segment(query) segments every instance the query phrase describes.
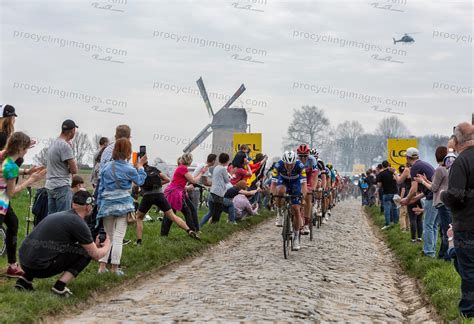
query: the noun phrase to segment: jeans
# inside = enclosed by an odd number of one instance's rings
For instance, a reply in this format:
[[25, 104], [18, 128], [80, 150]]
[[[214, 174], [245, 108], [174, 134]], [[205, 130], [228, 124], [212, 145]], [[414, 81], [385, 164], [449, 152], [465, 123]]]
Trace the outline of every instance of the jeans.
[[461, 291], [462, 293], [459, 305], [460, 312], [466, 317], [470, 318], [474, 317], [474, 231], [464, 231], [462, 232], [454, 231], [454, 245], [456, 250], [457, 260], [457, 269], [461, 278]]
[[72, 192], [70, 186], [65, 186], [59, 187], [51, 190], [47, 188], [48, 196], [48, 215], [54, 213], [64, 211], [71, 209], [72, 197]]
[[228, 214], [228, 221], [230, 222], [234, 222], [236, 219], [236, 214], [232, 199], [228, 198], [224, 198], [224, 212], [227, 212]]
[[390, 222], [392, 218], [395, 224], [398, 224], [399, 220], [399, 215], [398, 210], [394, 202], [393, 201], [394, 194], [384, 194], [383, 197], [383, 204], [384, 210], [385, 224], [386, 226], [390, 225]]
[[449, 224], [453, 223], [452, 222], [452, 219], [450, 210], [445, 206], [443, 205], [437, 209], [439, 221], [440, 228], [441, 242], [440, 249], [438, 254], [438, 258], [444, 259], [447, 260], [448, 258], [447, 252], [448, 248], [448, 242], [447, 231], [449, 228]]
[[111, 264], [116, 265], [120, 265], [121, 257], [122, 256], [123, 240], [125, 236], [127, 228], [127, 215], [118, 217], [114, 216], [108, 216], [103, 218], [103, 224], [108, 237], [112, 244], [111, 248], [107, 254], [98, 261], [100, 262], [107, 263], [109, 258], [109, 253], [111, 257]]
[[433, 205], [433, 200], [425, 200], [424, 206], [424, 226], [423, 230], [424, 234], [424, 242], [423, 251], [426, 256], [435, 257], [436, 251], [436, 246], [438, 234], [438, 225], [439, 221], [438, 217], [438, 213], [436, 209]]

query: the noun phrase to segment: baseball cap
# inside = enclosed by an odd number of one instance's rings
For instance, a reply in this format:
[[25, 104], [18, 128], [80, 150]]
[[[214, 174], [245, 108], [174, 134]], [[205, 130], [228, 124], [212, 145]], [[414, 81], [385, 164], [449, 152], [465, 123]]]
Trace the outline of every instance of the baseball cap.
[[3, 107], [2, 117], [9, 117], [13, 116], [17, 117], [17, 115], [13, 106], [6, 104], [8, 105], [3, 106], [2, 109]]
[[93, 197], [88, 191], [84, 190], [80, 190], [74, 194], [73, 199], [72, 198], [73, 203], [80, 205], [89, 205], [94, 203], [94, 199]]
[[417, 148], [411, 147], [409, 148], [408, 148], [406, 152], [406, 156], [410, 158], [417, 157], [419, 156], [419, 152]]
[[62, 130], [70, 130], [78, 127], [73, 120], [68, 119], [64, 121], [63, 120], [62, 126]]

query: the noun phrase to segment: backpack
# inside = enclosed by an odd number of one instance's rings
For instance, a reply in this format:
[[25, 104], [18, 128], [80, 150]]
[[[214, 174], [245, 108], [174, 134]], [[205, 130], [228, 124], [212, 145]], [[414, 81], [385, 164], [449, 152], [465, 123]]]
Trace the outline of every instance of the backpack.
[[368, 188], [368, 184], [365, 179], [360, 179], [360, 186], [362, 189], [366, 189]]
[[35, 226], [43, 219], [48, 215], [48, 196], [46, 188], [41, 188], [37, 190], [34, 198], [34, 202], [32, 208], [32, 212], [35, 217], [34, 218], [34, 226]]
[[160, 173], [162, 172], [155, 167], [151, 166], [145, 166], [144, 169], [147, 176], [145, 180], [143, 185], [141, 187], [144, 191], [148, 191], [155, 190], [161, 188], [162, 184], [161, 185], [161, 180]]

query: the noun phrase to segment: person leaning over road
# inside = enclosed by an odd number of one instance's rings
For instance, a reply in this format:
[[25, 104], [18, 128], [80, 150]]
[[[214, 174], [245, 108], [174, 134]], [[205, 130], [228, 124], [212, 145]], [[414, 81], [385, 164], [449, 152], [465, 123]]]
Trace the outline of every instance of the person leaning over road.
[[433, 204], [438, 212], [441, 237], [441, 243], [438, 258], [443, 259], [447, 259], [448, 241], [447, 232], [452, 221], [451, 212], [442, 202], [440, 198], [441, 191], [448, 189], [448, 171], [445, 166], [444, 159], [448, 152], [447, 147], [443, 146], [440, 146], [436, 148], [435, 156], [438, 164], [439, 165], [433, 176], [432, 182], [427, 179], [425, 175], [418, 175], [415, 179], [418, 183], [423, 185], [433, 192]]
[[[190, 153], [184, 153], [177, 161], [178, 166], [174, 173], [171, 181], [164, 191], [164, 194], [174, 212], [180, 211], [185, 217], [187, 226], [194, 232], [199, 232], [199, 226], [197, 212], [187, 194], [186, 184], [189, 182], [191, 184], [195, 184], [199, 182], [203, 174], [205, 174], [208, 170], [207, 166], [203, 167], [195, 178], [187, 168], [192, 164], [193, 158]], [[164, 216], [161, 228], [161, 236], [168, 236], [173, 221]]]
[[[436, 252], [436, 245], [438, 233], [438, 218], [437, 211], [433, 205], [433, 194], [429, 189], [422, 185], [419, 185], [415, 179], [418, 174], [425, 175], [428, 180], [431, 181], [434, 174], [434, 168], [426, 162], [419, 159], [419, 153], [418, 149], [412, 147], [407, 149], [406, 155], [407, 163], [410, 167], [410, 175], [412, 179], [410, 191], [407, 196], [399, 202], [403, 205], [408, 205], [416, 195], [420, 200], [423, 196], [426, 198], [423, 206], [424, 212], [423, 237], [424, 235], [423, 255], [435, 258]], [[418, 188], [419, 188], [422, 194], [417, 196]]]
[[454, 242], [457, 258], [457, 263], [461, 280], [461, 291], [462, 293], [459, 308], [463, 316], [470, 318], [474, 317], [474, 126], [467, 123], [461, 123], [455, 128], [452, 140], [454, 143], [454, 149], [459, 155], [450, 168], [448, 184], [448, 189], [441, 192], [441, 201], [451, 210], [453, 219]]
[[[252, 216], [257, 214], [259, 206], [257, 202], [252, 205], [247, 196], [247, 184], [243, 179], [236, 184], [236, 186], [239, 190], [232, 200], [233, 206], [235, 210], [235, 219], [240, 220], [247, 216]], [[262, 189], [254, 190], [255, 195]], [[236, 191], [233, 187], [226, 192], [226, 194], [231, 190]]]
[[44, 167], [33, 167], [30, 171], [31, 176], [20, 184], [16, 184], [20, 171], [19, 166], [14, 162], [19, 159], [23, 159], [29, 148], [31, 143], [30, 137], [21, 132], [14, 132], [8, 139], [6, 147], [2, 157], [2, 170], [0, 180], [0, 226], [4, 222], [7, 228], [5, 241], [8, 261], [8, 266], [6, 274], [9, 277], [17, 277], [23, 274], [22, 269], [18, 266], [16, 257], [18, 228], [19, 221], [17, 216], [12, 208], [10, 208], [10, 201], [14, 195], [23, 190], [32, 184], [44, 178], [46, 171]]
[[45, 187], [48, 193], [48, 215], [57, 212], [67, 210], [71, 207], [72, 192], [70, 187], [71, 183], [71, 174], [77, 174], [78, 170], [77, 162], [74, 158], [71, 141], [74, 138], [77, 126], [74, 121], [68, 119], [62, 123], [60, 136], [52, 142], [48, 149], [47, 156], [47, 170]]
[[[103, 218], [103, 224], [106, 232], [113, 244], [110, 252], [111, 256], [112, 271], [118, 275], [124, 275], [123, 271], [119, 269], [120, 262], [122, 254], [122, 245], [127, 227], [127, 214], [135, 211], [133, 200], [129, 192], [133, 183], [139, 186], [143, 185], [146, 175], [143, 166], [147, 161], [146, 155], [141, 158], [138, 162], [136, 168], [129, 162], [132, 153], [131, 142], [127, 139], [123, 138], [116, 141], [114, 147], [112, 155], [113, 161], [108, 162], [100, 173], [99, 199], [99, 208], [97, 218]], [[106, 267], [108, 259], [108, 254], [100, 259], [99, 273], [107, 272]]]
[[228, 173], [227, 168], [230, 158], [227, 153], [221, 153], [218, 158], [218, 165], [214, 169], [212, 177], [212, 185], [210, 190], [209, 211], [211, 223], [218, 223], [220, 219], [221, 214], [224, 209], [224, 197], [227, 190], [227, 186], [230, 182], [230, 178]]
[[41, 221], [25, 239], [21, 245], [19, 254], [21, 265], [25, 271], [24, 275], [17, 280], [15, 288], [28, 291], [33, 290], [32, 282], [34, 278], [49, 278], [58, 274], [62, 273], [61, 277], [57, 280], [51, 290], [56, 295], [67, 297], [73, 294], [66, 286], [84, 270], [92, 259], [98, 260], [107, 254], [110, 247], [110, 241], [107, 236], [104, 242], [100, 243], [99, 238], [94, 242], [90, 231], [84, 219], [91, 214], [93, 207], [93, 196], [86, 191], [79, 191], [72, 197], [72, 209], [52, 214]]
[[143, 219], [153, 205], [157, 206], [164, 214], [166, 218], [175, 223], [181, 228], [185, 230], [191, 238], [199, 239], [197, 233], [191, 230], [187, 224], [179, 217], [174, 213], [164, 194], [162, 185], [170, 182], [170, 179], [158, 169], [147, 164], [144, 167], [147, 177], [144, 183], [140, 189], [143, 197], [141, 201], [136, 215], [137, 223], [136, 236], [137, 238], [136, 245], [142, 245], [143, 227]]
[[[214, 167], [217, 158], [216, 154], [209, 154], [207, 157], [206, 163], [202, 163], [198, 164], [196, 168], [192, 174], [193, 177], [197, 177], [202, 169], [207, 166], [208, 171], [202, 175], [201, 179], [198, 184], [210, 187], [212, 185], [211, 180], [211, 175], [209, 169]], [[194, 187], [192, 190], [188, 191], [189, 198], [191, 200], [196, 211], [199, 209], [199, 204], [200, 200], [201, 190], [203, 190], [198, 187]]]
[[388, 161], [382, 161], [382, 169], [377, 176], [376, 180], [378, 187], [382, 189], [383, 193], [382, 202], [384, 209], [385, 224], [382, 230], [389, 228], [391, 220], [393, 220], [394, 224], [398, 224], [399, 218], [398, 210], [393, 200], [394, 196], [399, 193], [398, 192], [397, 182], [394, 176], [394, 172], [389, 169], [390, 166]]

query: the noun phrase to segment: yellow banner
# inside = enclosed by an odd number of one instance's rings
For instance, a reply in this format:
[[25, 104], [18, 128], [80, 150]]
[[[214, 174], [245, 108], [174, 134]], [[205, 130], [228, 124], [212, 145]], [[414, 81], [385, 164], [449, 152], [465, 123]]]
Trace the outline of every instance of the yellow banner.
[[359, 175], [366, 172], [365, 165], [363, 164], [354, 164], [353, 167], [353, 172], [352, 170], [353, 175]]
[[397, 168], [401, 165], [406, 165], [406, 150], [410, 147], [417, 147], [417, 139], [412, 138], [412, 139], [387, 139], [388, 160], [391, 164], [391, 166]]
[[262, 133], [234, 133], [233, 138], [233, 142], [234, 154], [240, 150], [240, 146], [244, 144], [248, 145], [250, 149], [250, 155], [253, 160], [257, 153], [262, 153]]

